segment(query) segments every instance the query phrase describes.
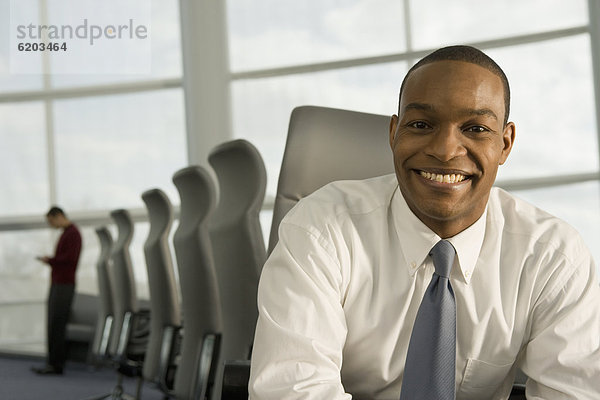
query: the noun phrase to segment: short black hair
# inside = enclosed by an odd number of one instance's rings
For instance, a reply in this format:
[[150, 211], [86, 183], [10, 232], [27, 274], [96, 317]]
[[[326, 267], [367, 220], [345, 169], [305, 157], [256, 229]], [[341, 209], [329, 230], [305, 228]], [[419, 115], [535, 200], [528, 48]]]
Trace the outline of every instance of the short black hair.
[[488, 70], [499, 77], [502, 82], [504, 90], [505, 115], [504, 120], [505, 125], [507, 124], [510, 108], [510, 89], [508, 80], [504, 72], [493, 59], [480, 50], [472, 46], [460, 45], [455, 45], [442, 48], [435, 51], [424, 57], [411, 67], [404, 78], [400, 89], [399, 98], [399, 108], [400, 106], [400, 101], [405, 84], [409, 76], [417, 69], [427, 64], [439, 61], [462, 61], [478, 65]]
[[59, 207], [55, 206], [52, 206], [49, 210], [46, 215], [48, 217], [52, 216], [53, 217], [60, 215], [66, 216], [65, 212]]

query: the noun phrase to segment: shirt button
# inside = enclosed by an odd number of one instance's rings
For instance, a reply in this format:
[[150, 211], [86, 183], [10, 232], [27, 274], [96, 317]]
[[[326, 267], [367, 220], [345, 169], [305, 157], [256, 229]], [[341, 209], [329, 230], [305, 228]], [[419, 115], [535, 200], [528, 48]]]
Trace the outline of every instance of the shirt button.
[[417, 267], [417, 266], [416, 262], [412, 261], [414, 262], [411, 262], [411, 266], [413, 269]]
[[465, 274], [465, 275], [468, 279], [471, 275], [471, 272], [470, 271], [466, 271]]

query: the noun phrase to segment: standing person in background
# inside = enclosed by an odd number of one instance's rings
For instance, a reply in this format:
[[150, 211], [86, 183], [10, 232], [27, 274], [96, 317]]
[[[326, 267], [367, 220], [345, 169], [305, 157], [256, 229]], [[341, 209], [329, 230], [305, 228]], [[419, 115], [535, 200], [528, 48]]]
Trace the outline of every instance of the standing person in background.
[[66, 340], [65, 336], [67, 323], [75, 291], [75, 275], [82, 244], [81, 236], [77, 226], [69, 220], [63, 210], [58, 207], [52, 207], [46, 215], [48, 223], [51, 227], [64, 230], [58, 241], [54, 257], [45, 256], [36, 258], [51, 267], [51, 283], [47, 306], [47, 337], [48, 353], [46, 365], [40, 368], [36, 367], [31, 368], [35, 373], [46, 375], [61, 375], [66, 361]]

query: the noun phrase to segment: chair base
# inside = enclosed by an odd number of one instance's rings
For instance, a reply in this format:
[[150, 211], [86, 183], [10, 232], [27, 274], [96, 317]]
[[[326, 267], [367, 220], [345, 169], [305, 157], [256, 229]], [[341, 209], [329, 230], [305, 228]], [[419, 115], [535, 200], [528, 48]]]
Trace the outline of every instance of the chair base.
[[111, 393], [104, 394], [90, 397], [83, 400], [101, 400], [105, 399], [116, 400], [141, 400], [141, 393], [143, 384], [143, 380], [141, 376], [138, 376], [136, 380], [136, 391], [135, 396], [124, 392], [123, 383], [123, 379], [124, 375], [120, 373], [118, 375], [117, 383]]

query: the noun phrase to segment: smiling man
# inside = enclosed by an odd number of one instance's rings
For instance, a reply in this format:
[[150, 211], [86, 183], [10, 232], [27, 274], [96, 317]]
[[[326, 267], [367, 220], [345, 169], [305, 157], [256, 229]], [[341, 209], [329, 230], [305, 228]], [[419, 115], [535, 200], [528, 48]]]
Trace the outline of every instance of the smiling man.
[[515, 125], [508, 121], [510, 98], [508, 80], [498, 65], [481, 51], [467, 46], [451, 46], [432, 53], [412, 67], [401, 86], [398, 115], [392, 116], [389, 133], [396, 174], [359, 181], [334, 182], [300, 201], [280, 223], [279, 242], [264, 267], [259, 288], [259, 316], [254, 347], [249, 391], [251, 399], [507, 399], [518, 367], [528, 376], [527, 397], [531, 399], [600, 399], [600, 293], [592, 257], [579, 235], [568, 224], [493, 186], [499, 166], [507, 160], [515, 139]]

